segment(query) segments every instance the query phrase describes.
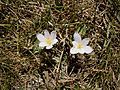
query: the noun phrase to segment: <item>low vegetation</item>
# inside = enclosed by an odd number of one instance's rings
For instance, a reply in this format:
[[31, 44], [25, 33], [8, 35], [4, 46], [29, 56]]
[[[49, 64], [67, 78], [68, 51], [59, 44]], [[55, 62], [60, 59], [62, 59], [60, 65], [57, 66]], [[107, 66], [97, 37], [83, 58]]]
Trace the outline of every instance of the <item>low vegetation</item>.
[[[120, 0], [1, 0], [0, 3], [0, 90], [120, 90]], [[70, 48], [72, 48], [73, 35], [76, 30], [80, 34], [82, 38], [90, 38], [89, 45], [93, 48], [93, 52], [89, 54], [70, 54]], [[43, 48], [39, 47], [39, 41], [36, 36], [37, 32], [43, 34], [46, 29], [50, 32], [56, 31], [57, 37], [58, 42], [50, 49]]]

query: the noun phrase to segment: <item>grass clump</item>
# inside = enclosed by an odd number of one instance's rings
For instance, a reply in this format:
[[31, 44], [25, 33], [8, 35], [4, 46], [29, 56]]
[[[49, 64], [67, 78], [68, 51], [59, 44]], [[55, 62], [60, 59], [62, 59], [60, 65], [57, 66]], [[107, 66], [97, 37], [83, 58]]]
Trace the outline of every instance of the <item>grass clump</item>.
[[[120, 5], [119, 0], [100, 0], [102, 1], [96, 0], [44, 0], [1, 0], [0, 3], [0, 89], [3, 90], [37, 90], [100, 90], [119, 90], [120, 88], [120, 27]], [[70, 53], [70, 49], [72, 46], [72, 42], [74, 31], [78, 31], [84, 38], [88, 37], [91, 39], [90, 46], [94, 49], [93, 53], [89, 54], [90, 55], [84, 54], [85, 55], [80, 54], [72, 55]], [[57, 31], [57, 38], [59, 41], [51, 50], [41, 49], [38, 45], [38, 41], [36, 37], [36, 33], [43, 33], [46, 28], [49, 31]]]

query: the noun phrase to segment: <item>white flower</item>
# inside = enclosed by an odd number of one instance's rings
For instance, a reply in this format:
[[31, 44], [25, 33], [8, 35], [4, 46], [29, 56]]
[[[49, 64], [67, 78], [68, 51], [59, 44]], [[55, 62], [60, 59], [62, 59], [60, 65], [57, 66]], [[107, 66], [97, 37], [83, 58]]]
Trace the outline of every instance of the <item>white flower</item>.
[[42, 47], [46, 47], [46, 49], [50, 49], [54, 46], [53, 45], [57, 43], [58, 41], [56, 38], [56, 32], [54, 31], [51, 32], [51, 34], [46, 30], [45, 29], [44, 34], [45, 35], [39, 34], [36, 35], [38, 40], [40, 41], [39, 46]]
[[70, 50], [70, 53], [73, 54], [81, 53], [82, 54], [87, 53], [88, 54], [92, 52], [94, 50], [89, 46], [86, 45], [89, 43], [89, 38], [86, 38], [82, 40], [80, 34], [79, 36], [78, 32], [75, 32], [74, 35], [74, 41], [72, 42], [73, 46]]

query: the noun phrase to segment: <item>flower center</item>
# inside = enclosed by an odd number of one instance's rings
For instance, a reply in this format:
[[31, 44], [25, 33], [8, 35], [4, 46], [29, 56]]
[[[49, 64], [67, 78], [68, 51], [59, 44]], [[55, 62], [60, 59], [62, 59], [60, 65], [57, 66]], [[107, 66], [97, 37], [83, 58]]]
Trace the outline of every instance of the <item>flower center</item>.
[[50, 38], [46, 38], [46, 40], [45, 40], [48, 45], [52, 44], [52, 39]]
[[82, 48], [84, 46], [80, 43], [78, 43], [77, 48]]

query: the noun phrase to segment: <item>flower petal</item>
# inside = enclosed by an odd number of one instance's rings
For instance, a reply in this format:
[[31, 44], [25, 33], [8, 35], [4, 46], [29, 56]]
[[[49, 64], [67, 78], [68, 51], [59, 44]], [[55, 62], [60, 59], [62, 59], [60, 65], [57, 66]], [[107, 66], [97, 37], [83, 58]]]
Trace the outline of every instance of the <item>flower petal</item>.
[[74, 39], [76, 42], [80, 42], [81, 41], [81, 37], [78, 32], [75, 32], [74, 35]]
[[44, 34], [45, 38], [51, 37], [50, 36], [50, 34], [47, 29], [46, 31], [45, 29]]
[[54, 39], [52, 43], [53, 46], [55, 44], [59, 41], [56, 39]]
[[73, 54], [77, 54], [78, 53], [78, 49], [73, 47], [70, 49], [70, 53]]
[[37, 34], [36, 36], [39, 41], [41, 42], [45, 40], [45, 37], [41, 34]]
[[81, 48], [81, 50], [80, 48], [78, 52], [82, 54], [86, 53], [85, 52], [83, 48]]
[[48, 45], [44, 42], [40, 42], [39, 45], [40, 47], [44, 47]]
[[90, 39], [88, 38], [86, 38], [82, 40], [83, 45], [85, 45], [85, 46], [89, 43]]
[[54, 31], [51, 32], [51, 36], [54, 40], [56, 37], [56, 32]]
[[88, 54], [92, 52], [93, 50], [90, 46], [86, 46], [82, 49], [84, 49], [84, 52]]
[[78, 43], [75, 41], [72, 42], [73, 46], [73, 47], [77, 47]]
[[46, 46], [46, 49], [50, 49], [54, 46], [51, 45], [50, 46]]

